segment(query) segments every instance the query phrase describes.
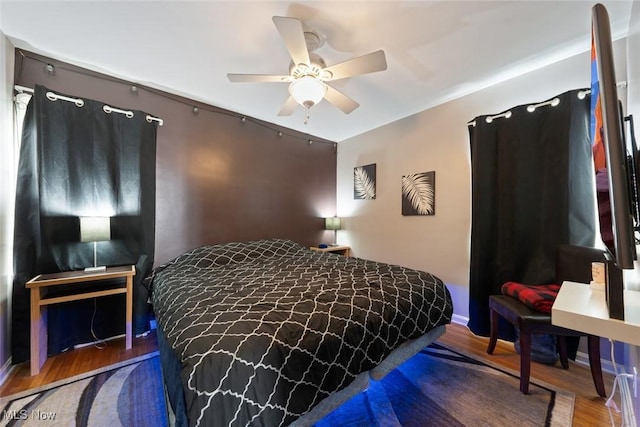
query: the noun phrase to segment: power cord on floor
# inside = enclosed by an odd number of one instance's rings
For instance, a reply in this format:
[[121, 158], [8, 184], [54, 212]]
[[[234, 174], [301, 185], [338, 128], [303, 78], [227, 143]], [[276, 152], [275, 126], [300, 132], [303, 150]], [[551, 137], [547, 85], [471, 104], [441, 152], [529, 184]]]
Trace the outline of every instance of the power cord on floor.
[[[638, 427], [635, 416], [634, 402], [633, 399], [638, 399], [638, 379], [636, 366], [633, 374], [627, 374], [622, 366], [621, 371], [619, 373], [615, 360], [614, 341], [609, 338], [611, 353], [611, 360], [615, 375], [612, 392], [605, 404], [608, 408], [611, 425], [615, 427], [615, 423], [613, 415], [612, 408], [617, 413], [622, 413], [622, 422], [621, 427]], [[620, 402], [622, 409], [620, 410], [614, 399], [618, 386], [620, 390]], [[629, 386], [629, 380], [631, 380], [633, 385], [633, 392]]]
[[90, 328], [91, 332], [92, 335], [95, 340], [94, 346], [99, 349], [101, 350], [105, 348], [106, 348], [107, 344], [105, 340], [97, 337], [94, 331], [94, 321], [97, 310], [97, 298], [93, 298], [94, 306], [93, 314], [92, 315]]

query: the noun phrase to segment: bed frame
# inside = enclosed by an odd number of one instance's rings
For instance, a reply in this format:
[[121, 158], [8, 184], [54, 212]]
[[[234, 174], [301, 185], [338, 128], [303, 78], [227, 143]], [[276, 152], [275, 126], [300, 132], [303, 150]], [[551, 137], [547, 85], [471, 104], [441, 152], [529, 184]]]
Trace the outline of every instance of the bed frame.
[[[291, 427], [309, 426], [319, 421], [354, 396], [368, 388], [370, 379], [378, 381], [407, 360], [435, 341], [446, 332], [446, 327], [442, 325], [435, 328], [418, 338], [404, 343], [389, 354], [376, 368], [360, 373], [351, 384], [343, 389], [336, 392], [323, 400], [310, 411], [292, 423]], [[161, 330], [158, 328], [157, 332], [158, 342], [169, 422], [170, 427], [189, 427], [188, 417], [185, 408], [185, 401], [184, 392], [180, 378], [180, 362], [169, 346]]]

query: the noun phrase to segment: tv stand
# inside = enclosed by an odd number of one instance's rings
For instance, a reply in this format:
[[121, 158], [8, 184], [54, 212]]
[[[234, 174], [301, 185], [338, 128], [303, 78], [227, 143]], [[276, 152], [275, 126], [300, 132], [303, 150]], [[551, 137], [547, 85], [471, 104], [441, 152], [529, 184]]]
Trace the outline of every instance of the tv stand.
[[[640, 347], [640, 291], [623, 290], [624, 302], [624, 320], [610, 318], [604, 291], [593, 290], [586, 284], [564, 281], [552, 307], [552, 324], [574, 330], [602, 337]], [[629, 416], [635, 419], [635, 413], [640, 413], [640, 400], [635, 398]], [[637, 363], [637, 358], [630, 363]], [[636, 350], [636, 354], [640, 354], [640, 350]]]
[[552, 324], [621, 342], [633, 345], [640, 346], [640, 291], [624, 290], [624, 320], [610, 318], [605, 296], [605, 292], [591, 289], [588, 284], [564, 281], [552, 307]]

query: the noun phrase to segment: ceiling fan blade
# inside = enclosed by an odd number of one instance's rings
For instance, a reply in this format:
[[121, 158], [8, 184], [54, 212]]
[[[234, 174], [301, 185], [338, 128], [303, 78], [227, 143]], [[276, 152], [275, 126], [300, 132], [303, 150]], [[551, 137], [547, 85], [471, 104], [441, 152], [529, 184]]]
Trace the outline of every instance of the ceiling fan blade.
[[259, 74], [238, 74], [228, 73], [227, 75], [228, 79], [232, 82], [290, 82], [293, 78], [290, 76], [273, 75]]
[[359, 104], [355, 101], [334, 88], [326, 84], [327, 90], [324, 97], [327, 101], [331, 103], [347, 114], [351, 113], [354, 110], [359, 107]]
[[293, 97], [289, 96], [289, 97], [286, 101], [281, 109], [278, 114], [278, 116], [290, 116], [294, 111], [298, 105], [298, 104]]
[[294, 63], [296, 65], [303, 63], [309, 65], [310, 63], [309, 55], [304, 35], [302, 24], [297, 18], [274, 16], [272, 19], [277, 28]]
[[383, 50], [379, 50], [374, 52], [350, 59], [326, 68], [325, 71], [329, 71], [332, 75], [327, 81], [337, 80], [353, 76], [386, 70], [387, 66], [385, 55]]

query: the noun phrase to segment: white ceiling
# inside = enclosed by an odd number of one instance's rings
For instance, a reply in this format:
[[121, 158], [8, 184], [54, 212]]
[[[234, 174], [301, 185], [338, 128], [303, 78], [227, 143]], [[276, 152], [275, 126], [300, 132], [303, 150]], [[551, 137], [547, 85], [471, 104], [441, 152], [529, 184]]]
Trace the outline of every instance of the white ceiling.
[[[590, 46], [591, 1], [183, 1], [20, 1], [0, 0], [0, 28], [16, 47], [180, 95], [333, 141], [343, 140], [517, 75], [587, 50]], [[329, 65], [380, 49], [386, 52], [388, 70], [333, 82], [333, 86], [360, 103], [360, 107], [347, 116], [325, 100], [312, 108], [309, 123], [304, 125], [304, 110], [301, 106], [291, 117], [279, 117], [277, 113], [288, 96], [287, 83], [229, 83], [226, 73], [288, 74], [289, 56], [272, 21], [272, 16], [296, 17], [326, 37], [326, 43], [317, 51]], [[603, 2], [608, 10], [615, 39], [627, 36], [632, 0]]]

